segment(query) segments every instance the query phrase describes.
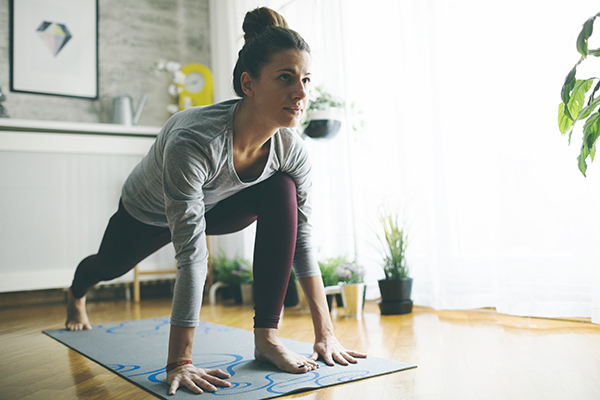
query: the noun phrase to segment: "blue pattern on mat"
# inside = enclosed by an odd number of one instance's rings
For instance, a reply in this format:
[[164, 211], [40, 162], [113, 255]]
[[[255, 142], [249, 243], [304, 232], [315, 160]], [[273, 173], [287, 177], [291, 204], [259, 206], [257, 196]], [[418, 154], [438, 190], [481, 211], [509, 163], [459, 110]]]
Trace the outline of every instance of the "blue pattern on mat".
[[[405, 363], [371, 357], [359, 360], [357, 365], [331, 367], [319, 361], [320, 369], [303, 374], [292, 374], [279, 371], [271, 364], [254, 360], [252, 332], [201, 321], [195, 332], [195, 348], [199, 351], [193, 354], [194, 366], [206, 369], [220, 369], [230, 374], [231, 388], [220, 388], [211, 395], [233, 399], [264, 399], [300, 391], [342, 383], [415, 367]], [[164, 367], [170, 327], [168, 318], [154, 318], [144, 320], [95, 325], [91, 331], [71, 332], [64, 330], [50, 330], [45, 333], [79, 352], [111, 369], [116, 373], [162, 398], [173, 399], [195, 396], [186, 390], [179, 390], [175, 396], [167, 396], [166, 373]], [[292, 350], [308, 357], [312, 352], [312, 344], [283, 339], [284, 343]]]

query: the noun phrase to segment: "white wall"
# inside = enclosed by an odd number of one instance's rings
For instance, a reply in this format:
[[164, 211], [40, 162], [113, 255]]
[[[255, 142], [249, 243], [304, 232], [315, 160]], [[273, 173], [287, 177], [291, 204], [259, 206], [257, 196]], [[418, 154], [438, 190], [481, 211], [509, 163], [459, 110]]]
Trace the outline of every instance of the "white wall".
[[[45, 133], [12, 132], [0, 132], [0, 227], [0, 292], [69, 287], [76, 267], [83, 258], [97, 252], [104, 231], [110, 217], [117, 209], [122, 185], [127, 176], [153, 143], [153, 138]], [[173, 247], [169, 245], [141, 263], [142, 270], [160, 270], [175, 268]], [[130, 273], [116, 281], [131, 281], [132, 277]]]
[[[91, 135], [30, 134], [19, 132], [20, 138], [30, 135], [25, 148], [15, 151], [15, 138], [0, 131], [0, 260], [0, 291], [28, 290], [69, 286], [76, 266], [83, 257], [96, 252], [109, 218], [116, 211], [122, 183], [153, 142], [150, 138], [131, 138]], [[149, 96], [139, 125], [160, 127], [170, 116], [165, 106], [173, 102], [166, 89], [171, 82], [167, 73], [158, 74], [151, 69], [159, 59], [178, 61], [184, 65], [195, 62], [211, 66], [209, 35], [208, 0], [135, 0], [123, 2], [116, 0], [99, 0], [99, 101], [13, 92], [9, 92], [9, 0], [0, 0], [0, 86], [8, 99], [3, 103], [12, 119], [81, 122], [110, 122], [110, 98], [122, 94], [131, 94], [137, 100], [143, 92]], [[175, 263], [171, 245], [143, 262], [144, 270], [172, 268]], [[121, 280], [132, 280], [129, 274]], [[51, 146], [44, 147], [50, 137]]]

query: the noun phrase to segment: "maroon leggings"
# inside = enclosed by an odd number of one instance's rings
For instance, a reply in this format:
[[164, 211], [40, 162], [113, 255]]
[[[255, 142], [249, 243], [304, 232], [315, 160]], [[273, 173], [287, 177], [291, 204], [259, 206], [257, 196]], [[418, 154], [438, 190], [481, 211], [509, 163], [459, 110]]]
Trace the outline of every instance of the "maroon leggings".
[[[246, 189], [220, 202], [205, 214], [207, 236], [232, 233], [242, 230], [253, 222], [257, 221], [253, 266], [255, 302], [254, 328], [277, 328], [280, 314], [288, 285], [295, 248], [297, 225], [297, 207], [295, 182], [287, 175], [279, 172], [266, 180]], [[118, 210], [111, 218], [105, 232], [98, 253], [85, 258], [77, 268], [71, 289], [75, 298], [82, 298], [90, 288], [101, 281], [111, 280], [123, 275], [144, 259], [171, 241], [170, 229], [144, 224], [130, 216], [120, 201]]]

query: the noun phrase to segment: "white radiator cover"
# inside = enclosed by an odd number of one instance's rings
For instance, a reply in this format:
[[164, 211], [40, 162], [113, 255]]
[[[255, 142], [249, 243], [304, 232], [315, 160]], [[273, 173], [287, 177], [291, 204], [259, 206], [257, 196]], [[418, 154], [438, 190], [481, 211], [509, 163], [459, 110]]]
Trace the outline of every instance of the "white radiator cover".
[[[18, 131], [2, 131], [0, 126], [0, 292], [5, 292], [69, 287], [76, 267], [83, 258], [97, 252], [105, 228], [111, 215], [117, 210], [122, 184], [134, 166], [138, 163], [154, 141], [153, 137], [67, 133], [57, 133]], [[140, 268], [145, 271], [171, 269], [175, 265], [172, 245], [168, 245], [141, 263]], [[133, 277], [132, 272], [112, 282], [131, 282]], [[147, 128], [148, 133], [157, 134], [158, 128]]]

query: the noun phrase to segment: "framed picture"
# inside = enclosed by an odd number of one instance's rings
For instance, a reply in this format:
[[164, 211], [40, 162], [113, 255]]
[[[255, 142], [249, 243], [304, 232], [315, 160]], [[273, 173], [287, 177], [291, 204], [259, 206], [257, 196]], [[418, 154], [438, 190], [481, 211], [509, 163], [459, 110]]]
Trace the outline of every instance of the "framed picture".
[[98, 99], [98, 0], [10, 0], [10, 91], [18, 92], [53, 95], [92, 99]]

